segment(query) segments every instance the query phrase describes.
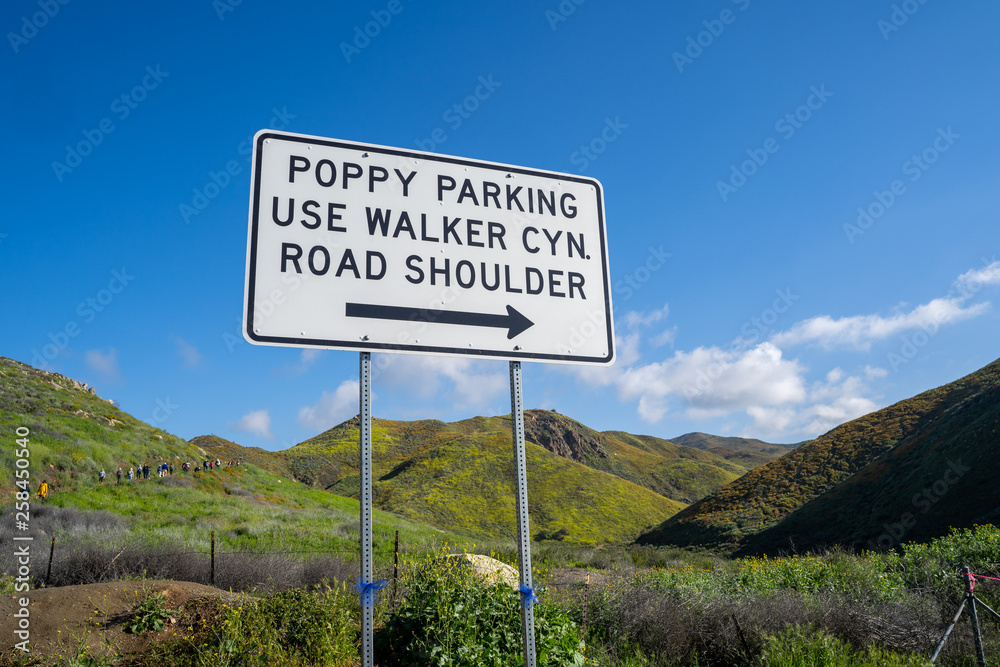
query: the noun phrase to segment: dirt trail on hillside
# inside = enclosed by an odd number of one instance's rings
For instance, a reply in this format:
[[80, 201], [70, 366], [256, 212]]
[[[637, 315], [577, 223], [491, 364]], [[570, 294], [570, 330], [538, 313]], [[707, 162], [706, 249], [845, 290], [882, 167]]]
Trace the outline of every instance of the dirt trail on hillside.
[[33, 655], [76, 656], [82, 642], [96, 655], [125, 655], [145, 652], [155, 643], [177, 636], [188, 636], [188, 629], [174, 612], [159, 632], [148, 631], [137, 635], [126, 632], [126, 621], [130, 620], [129, 612], [150, 593], [158, 593], [166, 597], [165, 608], [175, 611], [193, 599], [216, 596], [226, 603], [238, 599], [239, 595], [196, 583], [169, 581], [119, 581], [113, 582], [33, 590], [0, 598], [0, 651], [11, 654], [18, 639], [14, 633], [18, 624], [14, 614], [20, 607], [19, 598], [28, 596], [30, 617], [30, 648]]

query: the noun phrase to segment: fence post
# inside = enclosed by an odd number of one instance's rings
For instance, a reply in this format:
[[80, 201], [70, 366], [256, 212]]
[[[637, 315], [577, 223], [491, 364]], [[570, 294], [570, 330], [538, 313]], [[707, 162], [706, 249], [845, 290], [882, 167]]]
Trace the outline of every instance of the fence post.
[[746, 652], [746, 655], [755, 667], [760, 667], [760, 664], [757, 659], [747, 640], [743, 630], [734, 612], [732, 616], [737, 632], [739, 638]]
[[56, 540], [56, 536], [52, 536], [50, 551], [50, 555], [45, 582], [45, 586], [48, 587], [51, 574], [53, 558], [54, 556], [54, 549]]
[[977, 661], [980, 667], [987, 667], [976, 605], [976, 600], [973, 592], [974, 580], [971, 574], [968, 566], [962, 566], [961, 573], [965, 582], [966, 592], [966, 596], [969, 600], [969, 605], [970, 617], [973, 629], [973, 635], [977, 657]]
[[585, 589], [584, 604], [582, 620], [582, 638], [586, 641], [586, 632], [588, 617], [590, 581], [591, 576], [588, 572], [586, 576], [585, 585]]
[[397, 592], [398, 570], [399, 542], [399, 530], [395, 530], [394, 562], [393, 581], [393, 591], [392, 595], [393, 601], [393, 609], [396, 609], [398, 602]]
[[211, 533], [211, 556], [210, 579], [210, 583], [213, 587], [215, 584], [215, 533], [214, 529]]

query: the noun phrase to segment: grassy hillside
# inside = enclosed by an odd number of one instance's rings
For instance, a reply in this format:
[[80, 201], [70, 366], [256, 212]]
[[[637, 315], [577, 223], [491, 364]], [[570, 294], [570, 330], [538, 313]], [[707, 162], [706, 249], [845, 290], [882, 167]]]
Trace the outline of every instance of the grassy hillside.
[[[375, 506], [396, 514], [473, 535], [488, 536], [515, 536], [513, 459], [509, 420], [494, 418], [477, 418], [449, 424], [433, 420], [408, 422], [373, 419], [373, 462]], [[530, 513], [532, 531], [537, 537], [561, 532], [569, 542], [598, 543], [631, 540], [644, 528], [654, 525], [681, 509], [684, 505], [624, 480], [550, 453], [536, 444], [527, 444]], [[299, 479], [349, 496], [358, 493], [358, 422], [352, 420], [281, 453], [288, 467]]]
[[960, 399], [950, 404], [934, 418], [916, 429], [885, 455], [870, 463], [857, 473], [800, 508], [775, 525], [746, 540], [743, 549], [748, 552], [775, 551], [794, 544], [801, 548], [820, 547], [832, 541], [862, 549], [886, 549], [904, 542], [924, 541], [947, 534], [950, 527], [968, 527], [1000, 521], [1000, 487], [996, 482], [996, 463], [1000, 458], [1000, 365], [999, 361], [961, 381], [963, 388], [955, 397]]
[[[748, 468], [714, 454], [651, 436], [638, 436], [619, 431], [597, 432], [572, 419], [553, 411], [543, 410], [530, 410], [525, 412], [526, 439], [560, 456], [617, 476], [654, 491], [666, 497], [686, 504], [696, 501], [746, 472]], [[508, 430], [510, 418], [500, 418]]]
[[[207, 453], [198, 446], [138, 420], [69, 379], [0, 357], [0, 432], [11, 438], [19, 426], [30, 429], [30, 467], [33, 492], [44, 479], [53, 490], [47, 504], [80, 509], [106, 511], [126, 518], [131, 539], [205, 544], [212, 529], [225, 547], [328, 549], [356, 546], [359, 502], [317, 490], [293, 480], [282, 468], [271, 465], [263, 450], [244, 450], [259, 453], [258, 459], [245, 454], [243, 465], [140, 482], [116, 486], [114, 472], [120, 464], [125, 470], [140, 463], [172, 462], [177, 469], [183, 461], [202, 461]], [[441, 537], [441, 531], [377, 511], [375, 521], [376, 540], [388, 540], [398, 527], [409, 544], [433, 542]], [[13, 494], [14, 447], [0, 448], [0, 480]], [[97, 484], [97, 472], [103, 467], [109, 475], [104, 485]]]
[[211, 458], [218, 458], [224, 461], [234, 461], [238, 460], [258, 467], [280, 477], [290, 478], [294, 476], [286, 465], [284, 459], [276, 453], [257, 447], [246, 447], [217, 436], [212, 435], [208, 436], [199, 436], [191, 439], [190, 443], [206, 453]]
[[[796, 510], [848, 479], [900, 445], [907, 445], [898, 455], [903, 459], [926, 440], [925, 447], [944, 452], [956, 445], [961, 425], [970, 426], [979, 418], [990, 419], [985, 412], [997, 385], [1000, 362], [995, 362], [985, 368], [955, 382], [921, 394], [837, 427], [828, 433], [804, 444], [773, 462], [754, 470], [702, 500], [640, 537], [639, 542], [646, 544], [673, 544], [736, 549], [748, 543], [748, 537], [773, 527]], [[865, 473], [871, 485], [885, 486], [898, 460], [895, 456], [884, 468], [873, 468]], [[830, 532], [815, 537], [830, 542], [839, 541], [840, 535]], [[960, 415], [968, 401], [985, 407]], [[853, 505], [855, 513], [873, 514], [871, 506]], [[780, 535], [776, 531], [767, 542], [772, 545], [779, 543]], [[843, 522], [854, 518], [845, 512]], [[946, 422], [954, 426], [939, 431]]]
[[[346, 497], [357, 493], [357, 421], [349, 422], [282, 454], [242, 446], [211, 435], [189, 442], [137, 420], [72, 380], [0, 358], [0, 429], [9, 434], [21, 425], [30, 428], [32, 489], [43, 479], [53, 488], [49, 504], [127, 516], [130, 537], [203, 544], [212, 529], [224, 544], [271, 549], [286, 545], [303, 549], [348, 547], [355, 543], [358, 503]], [[403, 423], [375, 421], [376, 507], [403, 516], [376, 513], [376, 539], [387, 539], [397, 527], [408, 544], [425, 543], [441, 538], [444, 526], [458, 534], [500, 537], [514, 535], [513, 468], [509, 429], [502, 419], [475, 419], [451, 425], [433, 421]], [[650, 491], [530, 445], [528, 455], [533, 534], [542, 535], [560, 532], [575, 542], [631, 541], [642, 529], [658, 524], [684, 506]], [[114, 484], [114, 470], [165, 461], [175, 465], [215, 458], [243, 461], [241, 465], [118, 486]], [[6, 449], [0, 475], [12, 489], [13, 450]], [[96, 472], [104, 467], [109, 481], [99, 486]]]
[[717, 436], [699, 432], [695, 432], [682, 435], [671, 439], [676, 444], [703, 450], [710, 452], [728, 461], [744, 466], [748, 471], [772, 461], [798, 446], [797, 444], [776, 444], [750, 438]]

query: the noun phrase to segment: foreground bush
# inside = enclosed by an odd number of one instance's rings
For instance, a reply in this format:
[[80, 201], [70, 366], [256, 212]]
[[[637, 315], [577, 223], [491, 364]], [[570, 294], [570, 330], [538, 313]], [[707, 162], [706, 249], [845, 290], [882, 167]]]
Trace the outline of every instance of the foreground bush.
[[[898, 665], [921, 664], [930, 653], [957, 608], [964, 587], [956, 569], [963, 563], [979, 574], [1000, 577], [1000, 529], [990, 525], [958, 530], [925, 544], [904, 544], [897, 552], [852, 554], [841, 551], [813, 555], [677, 564], [665, 569], [620, 571], [592, 596], [590, 643], [598, 646], [608, 665], [726, 665], [746, 663], [746, 649], [736, 630], [736, 621], [741, 622], [753, 653], [770, 655], [768, 665]], [[956, 628], [937, 664], [966, 665], [971, 654], [971, 635], [967, 616]], [[982, 619], [987, 656], [1000, 658], [1000, 633], [989, 618]], [[981, 579], [976, 588], [976, 596], [995, 607], [1000, 600], [1000, 583]]]
[[194, 667], [299, 667], [312, 666], [335, 667], [353, 665], [359, 656], [357, 600], [345, 587], [335, 585], [316, 592], [294, 589], [234, 605], [221, 604], [216, 599], [204, 600], [202, 605], [192, 610], [187, 621], [194, 632], [194, 637], [169, 643], [159, 648], [154, 654], [135, 664]]
[[761, 656], [763, 663], [769, 667], [923, 667], [930, 664], [927, 658], [911, 654], [898, 654], [876, 646], [860, 651], [856, 650], [849, 644], [823, 631], [815, 631], [811, 628], [795, 625], [787, 628], [782, 634], [767, 636]]
[[[439, 559], [414, 568], [404, 579], [406, 591], [401, 607], [376, 635], [376, 654], [379, 664], [390, 667], [415, 664], [442, 667], [503, 667], [523, 664], [520, 594], [505, 583], [489, 583], [484, 577], [472, 574], [459, 559]], [[537, 663], [541, 666], [583, 665], [584, 659], [578, 626], [564, 609], [544, 602], [535, 605], [535, 634]]]

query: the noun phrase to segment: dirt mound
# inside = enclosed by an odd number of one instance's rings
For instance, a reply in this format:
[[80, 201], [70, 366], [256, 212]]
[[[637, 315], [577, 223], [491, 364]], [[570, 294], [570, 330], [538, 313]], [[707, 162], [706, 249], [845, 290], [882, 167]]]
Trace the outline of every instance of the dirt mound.
[[[125, 655], [145, 652], [153, 644], [175, 636], [186, 636], [190, 634], [188, 626], [183, 623], [184, 615], [178, 611], [193, 601], [209, 597], [231, 602], [242, 596], [198, 583], [162, 581], [124, 581], [33, 590], [0, 598], [0, 649], [6, 655], [15, 650], [17, 621], [13, 615], [20, 607], [18, 599], [28, 596], [30, 617], [30, 648], [33, 655], [75, 656], [85, 644], [94, 655]], [[130, 611], [150, 594], [164, 595], [166, 608], [172, 612], [162, 631], [131, 634], [125, 630], [131, 618]]]

